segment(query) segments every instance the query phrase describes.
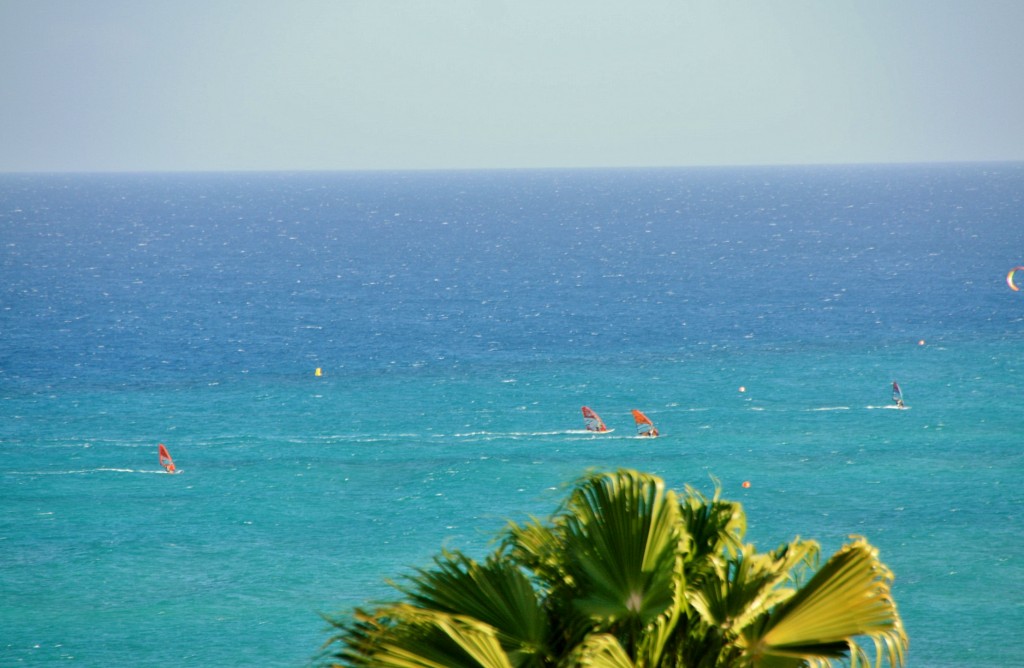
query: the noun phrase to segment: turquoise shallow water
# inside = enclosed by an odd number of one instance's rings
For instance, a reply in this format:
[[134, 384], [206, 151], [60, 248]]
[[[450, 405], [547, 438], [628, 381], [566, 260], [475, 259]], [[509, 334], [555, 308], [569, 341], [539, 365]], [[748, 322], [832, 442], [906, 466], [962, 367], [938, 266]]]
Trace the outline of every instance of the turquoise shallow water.
[[[1024, 582], [1021, 329], [1024, 303], [1001, 282], [1020, 240], [1022, 170], [1004, 166], [965, 168], [394, 175], [300, 175], [153, 177], [4, 177], [4, 299], [0, 445], [0, 664], [44, 665], [69, 659], [80, 665], [305, 665], [328, 637], [318, 613], [344, 610], [390, 593], [385, 580], [424, 563], [444, 545], [482, 554], [506, 520], [550, 512], [572, 480], [589, 468], [635, 467], [710, 492], [718, 479], [725, 496], [744, 501], [752, 540], [765, 549], [797, 535], [819, 540], [829, 553], [853, 533], [867, 536], [897, 575], [895, 594], [911, 638], [910, 666], [1013, 666], [1004, 630], [1024, 626], [1019, 590]], [[643, 408], [664, 435], [655, 441], [634, 438], [629, 409]], [[595, 408], [614, 431], [598, 437], [582, 431], [581, 404]], [[183, 474], [167, 477], [157, 467], [156, 442], [166, 442]], [[900, 379], [910, 410], [889, 408], [891, 380]]]

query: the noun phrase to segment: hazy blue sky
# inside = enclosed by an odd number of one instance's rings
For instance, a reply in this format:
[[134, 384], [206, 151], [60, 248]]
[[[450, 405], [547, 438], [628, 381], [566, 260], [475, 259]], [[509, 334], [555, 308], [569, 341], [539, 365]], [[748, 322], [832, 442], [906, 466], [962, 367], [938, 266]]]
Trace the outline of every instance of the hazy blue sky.
[[1017, 0], [831, 0], [604, 2], [600, 0], [307, 0], [0, 0], [0, 171], [359, 169], [693, 165], [1024, 160], [1024, 2]]

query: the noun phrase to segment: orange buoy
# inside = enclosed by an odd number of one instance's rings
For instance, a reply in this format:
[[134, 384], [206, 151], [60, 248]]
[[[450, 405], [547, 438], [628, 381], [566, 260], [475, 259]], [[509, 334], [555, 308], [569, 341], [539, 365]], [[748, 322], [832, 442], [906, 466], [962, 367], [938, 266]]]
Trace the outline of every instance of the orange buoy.
[[742, 487], [745, 488], [750, 488], [751, 485], [749, 481], [745, 481], [742, 483]]

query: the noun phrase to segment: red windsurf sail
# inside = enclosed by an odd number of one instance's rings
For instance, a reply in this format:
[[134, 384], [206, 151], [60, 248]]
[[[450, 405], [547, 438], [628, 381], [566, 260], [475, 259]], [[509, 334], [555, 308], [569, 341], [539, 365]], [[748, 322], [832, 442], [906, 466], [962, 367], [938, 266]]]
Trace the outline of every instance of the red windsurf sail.
[[582, 413], [587, 431], [602, 432], [608, 431], [605, 424], [597, 414], [593, 410], [586, 406], [582, 406]]
[[176, 469], [174, 462], [164, 444], [160, 443], [159, 446], [159, 461], [161, 466], [163, 466], [168, 473], [174, 473]]

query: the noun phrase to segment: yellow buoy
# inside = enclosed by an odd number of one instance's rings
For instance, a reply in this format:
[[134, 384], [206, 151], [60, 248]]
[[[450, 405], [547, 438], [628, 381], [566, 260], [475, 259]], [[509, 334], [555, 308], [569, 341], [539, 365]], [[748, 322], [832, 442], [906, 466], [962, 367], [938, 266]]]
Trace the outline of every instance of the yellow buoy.
[[322, 376], [322, 372], [321, 368], [317, 367], [315, 371], [315, 376], [319, 377]]

